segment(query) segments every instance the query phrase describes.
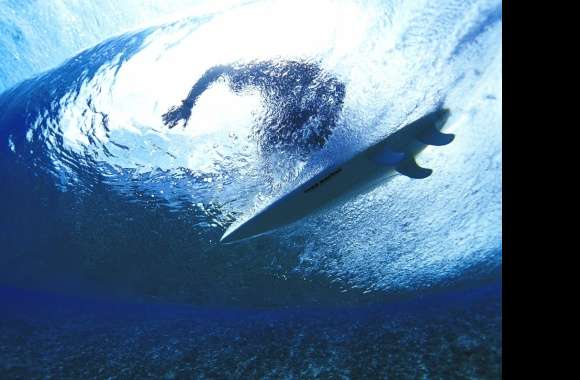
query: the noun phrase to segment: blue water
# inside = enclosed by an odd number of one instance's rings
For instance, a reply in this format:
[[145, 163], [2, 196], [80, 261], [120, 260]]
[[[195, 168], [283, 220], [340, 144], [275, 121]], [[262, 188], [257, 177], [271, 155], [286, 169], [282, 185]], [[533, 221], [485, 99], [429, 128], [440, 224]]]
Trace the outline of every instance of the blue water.
[[0, 292], [0, 302], [11, 306], [0, 322], [0, 356], [4, 378], [110, 378], [424, 378], [498, 378], [500, 373], [501, 343], [501, 321], [497, 286], [487, 286], [474, 291], [448, 294], [431, 298], [358, 308], [294, 308], [253, 310], [235, 309], [197, 309], [181, 305], [128, 304], [102, 300], [63, 297], [11, 289]]
[[[211, 3], [191, 0], [127, 2], [0, 1], [0, 236], [0, 372], [6, 378], [84, 377], [219, 378], [499, 378], [501, 355], [502, 151], [502, 14], [500, 1], [256, 1]], [[229, 225], [241, 222], [307, 178], [382, 139], [404, 125], [441, 106], [452, 110], [445, 130], [457, 136], [451, 145], [426, 149], [416, 160], [434, 173], [424, 181], [401, 177], [332, 209], [266, 235], [231, 245], [221, 245], [218, 240]]]

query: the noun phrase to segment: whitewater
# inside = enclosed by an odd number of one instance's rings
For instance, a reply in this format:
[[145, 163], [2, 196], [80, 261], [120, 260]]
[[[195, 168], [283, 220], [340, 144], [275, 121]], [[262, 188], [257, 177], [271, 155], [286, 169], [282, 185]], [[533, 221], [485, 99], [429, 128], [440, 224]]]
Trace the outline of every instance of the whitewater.
[[[372, 301], [491, 281], [501, 273], [502, 217], [502, 22], [501, 1], [258, 1], [245, 4], [204, 6], [192, 1], [173, 2], [161, 9], [148, 4], [112, 10], [113, 2], [62, 3], [56, 8], [34, 2], [27, 5], [36, 18], [15, 17], [0, 26], [13, 32], [2, 34], [0, 80], [0, 165], [3, 180], [0, 197], [3, 252], [0, 256], [0, 272], [3, 284], [92, 292], [203, 305], [281, 305], [311, 303], [345, 304]], [[345, 204], [261, 237], [229, 246], [220, 245], [219, 238], [231, 223], [246, 219], [316, 173], [387, 137], [404, 125], [441, 106], [452, 110], [445, 130], [456, 135], [455, 142], [441, 149], [428, 148], [418, 158], [419, 165], [433, 169], [435, 174], [421, 181], [401, 176]], [[262, 127], [272, 111], [265, 90], [256, 84], [234, 89], [235, 77], [219, 76], [196, 100], [188, 120], [169, 128], [162, 115], [180, 104], [206, 71], [218, 65], [249, 67], [259, 62], [312, 64], [329, 80], [345, 86], [332, 128], [319, 147], [306, 144], [322, 123], [313, 117], [296, 133], [278, 134], [275, 141]], [[48, 41], [41, 50], [33, 20], [47, 27]], [[6, 15], [15, 5], [3, 0], [0, 9]], [[188, 4], [185, 18], [174, 12]], [[99, 17], [110, 12], [131, 17]]]

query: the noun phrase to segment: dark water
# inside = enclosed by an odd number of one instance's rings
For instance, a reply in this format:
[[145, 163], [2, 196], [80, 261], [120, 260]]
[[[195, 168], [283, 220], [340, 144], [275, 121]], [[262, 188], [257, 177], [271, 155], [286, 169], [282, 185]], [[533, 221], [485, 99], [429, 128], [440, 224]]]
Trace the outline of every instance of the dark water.
[[500, 377], [501, 345], [500, 292], [498, 284], [478, 289], [423, 298], [419, 300], [394, 302], [388, 305], [359, 308], [288, 308], [272, 310], [224, 309], [202, 309], [183, 306], [151, 304], [133, 304], [50, 295], [44, 293], [2, 288], [0, 299], [4, 307], [0, 320], [0, 372], [4, 378], [119, 378], [164, 378], [168, 379], [207, 378], [319, 378], [324, 379], [353, 378], [440, 379], [463, 378], [495, 379]]
[[[79, 53], [55, 68], [20, 83], [0, 94], [0, 379], [59, 378], [326, 378], [493, 379], [501, 376], [502, 181], [501, 3], [494, 1], [425, 1], [398, 3], [386, 1], [257, 2], [234, 9], [190, 17], [113, 37]], [[439, 106], [452, 110], [446, 129], [457, 136], [452, 144], [423, 152], [417, 160], [434, 173], [423, 181], [401, 176], [326, 212], [257, 238], [230, 245], [218, 243], [228, 226], [240, 222], [324, 168], [340, 162]], [[21, 49], [32, 68], [36, 56]]]

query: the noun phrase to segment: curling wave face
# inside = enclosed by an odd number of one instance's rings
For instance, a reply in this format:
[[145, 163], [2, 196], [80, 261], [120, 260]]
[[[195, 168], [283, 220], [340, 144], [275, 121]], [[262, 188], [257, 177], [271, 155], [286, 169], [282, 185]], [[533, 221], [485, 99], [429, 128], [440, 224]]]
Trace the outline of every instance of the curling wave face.
[[[403, 293], [415, 294], [434, 288], [495, 277], [501, 268], [501, 5], [500, 1], [422, 1], [407, 2], [351, 1], [292, 2], [261, 1], [227, 11], [182, 20], [115, 37], [77, 55], [59, 67], [8, 90], [0, 98], [0, 169], [3, 179], [0, 201], [2, 207], [0, 273], [6, 284], [78, 289], [201, 304], [276, 305], [313, 302], [340, 303], [374, 301]], [[440, 105], [452, 110], [447, 129], [458, 137], [445, 149], [427, 149], [417, 160], [435, 171], [430, 178], [418, 182], [402, 176], [325, 214], [312, 217], [268, 235], [229, 246], [219, 245], [219, 237], [231, 222], [243, 220], [322, 169], [347, 158]]]

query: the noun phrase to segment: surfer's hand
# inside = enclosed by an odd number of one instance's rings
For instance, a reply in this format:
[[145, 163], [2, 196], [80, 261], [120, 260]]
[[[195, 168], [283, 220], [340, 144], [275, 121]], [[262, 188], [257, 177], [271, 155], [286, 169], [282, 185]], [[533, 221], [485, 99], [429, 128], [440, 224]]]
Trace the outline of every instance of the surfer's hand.
[[183, 105], [177, 107], [171, 107], [169, 111], [162, 115], [163, 123], [168, 126], [170, 129], [176, 126], [180, 122], [178, 121], [184, 120], [184, 126], [186, 126], [190, 116], [191, 116], [191, 112], [190, 108]]

